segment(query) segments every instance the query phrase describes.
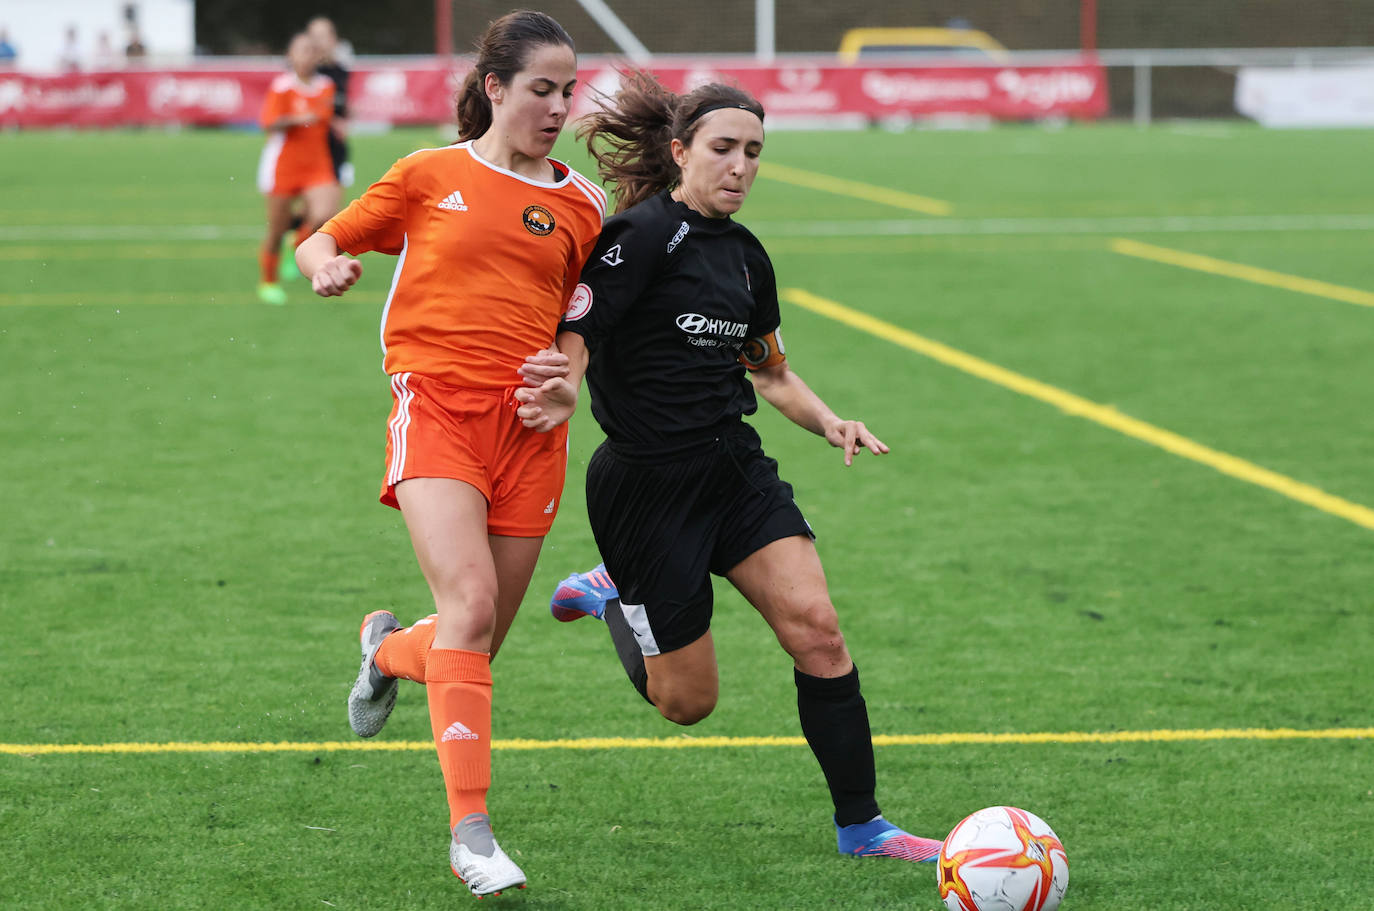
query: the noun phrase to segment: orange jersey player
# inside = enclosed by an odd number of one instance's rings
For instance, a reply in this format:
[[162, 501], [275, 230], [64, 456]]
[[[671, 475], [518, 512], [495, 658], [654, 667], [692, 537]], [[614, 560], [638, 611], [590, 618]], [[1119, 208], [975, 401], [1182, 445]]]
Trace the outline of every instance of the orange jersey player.
[[418, 151], [399, 161], [361, 197], [320, 229], [350, 254], [377, 251], [400, 256], [382, 320], [383, 367], [388, 375], [413, 374], [464, 389], [498, 393], [520, 383], [517, 371], [526, 356], [549, 346], [582, 266], [599, 233], [605, 205], [604, 192], [589, 179], [550, 159], [545, 179], [523, 176], [485, 160], [469, 140], [453, 146]]
[[405, 628], [385, 609], [367, 614], [361, 628], [362, 663], [349, 698], [349, 725], [362, 737], [377, 735], [392, 709], [401, 677], [425, 685], [436, 749], [449, 800], [450, 867], [478, 897], [525, 884], [525, 874], [495, 842], [486, 803], [491, 777], [491, 660], [510, 629], [560, 501], [567, 462], [566, 434], [560, 428], [527, 426], [518, 413], [517, 390], [545, 384], [520, 372], [527, 361], [548, 356], [559, 320], [600, 231], [606, 200], [598, 186], [548, 156], [567, 118], [577, 69], [571, 40], [558, 23], [542, 13], [517, 10], [490, 24], [458, 100], [459, 145], [413, 152], [297, 249], [296, 262], [321, 297], [345, 293], [362, 274], [361, 262], [339, 252], [381, 251], [398, 257], [381, 325], [384, 364], [393, 392], [381, 502], [401, 509], [436, 612]]
[[267, 230], [260, 253], [261, 281], [257, 294], [266, 303], [283, 304], [287, 296], [278, 283], [280, 248], [292, 221], [291, 205], [296, 198], [303, 198], [306, 212], [296, 243], [308, 237], [331, 215], [338, 211], [340, 194], [329, 147], [330, 122], [333, 114], [335, 83], [315, 70], [320, 54], [312, 39], [302, 32], [293, 38], [286, 54], [292, 71], [278, 76], [272, 84], [260, 114], [260, 126], [270, 134], [260, 157], [257, 180], [259, 189], [267, 198]]

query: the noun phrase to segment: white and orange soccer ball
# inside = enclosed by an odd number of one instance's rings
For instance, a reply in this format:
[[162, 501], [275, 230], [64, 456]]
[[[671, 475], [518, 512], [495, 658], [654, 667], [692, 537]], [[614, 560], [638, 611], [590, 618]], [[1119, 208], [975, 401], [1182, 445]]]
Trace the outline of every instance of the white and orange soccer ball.
[[1033, 813], [1013, 807], [997, 806], [976, 811], [957, 824], [946, 838], [940, 852], [938, 877], [940, 897], [949, 911], [1053, 911], [1059, 906], [1068, 884], [1068, 864], [1063, 845], [1049, 825]]

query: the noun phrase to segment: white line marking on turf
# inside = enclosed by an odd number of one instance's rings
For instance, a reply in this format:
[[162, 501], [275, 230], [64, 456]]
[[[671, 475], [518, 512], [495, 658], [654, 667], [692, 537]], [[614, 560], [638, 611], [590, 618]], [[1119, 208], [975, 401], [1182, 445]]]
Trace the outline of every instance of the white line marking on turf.
[[0, 241], [30, 241], [47, 240], [60, 241], [83, 240], [137, 240], [188, 241], [259, 239], [263, 236], [264, 229], [260, 226], [236, 225], [73, 225], [48, 224], [44, 225], [0, 225]]

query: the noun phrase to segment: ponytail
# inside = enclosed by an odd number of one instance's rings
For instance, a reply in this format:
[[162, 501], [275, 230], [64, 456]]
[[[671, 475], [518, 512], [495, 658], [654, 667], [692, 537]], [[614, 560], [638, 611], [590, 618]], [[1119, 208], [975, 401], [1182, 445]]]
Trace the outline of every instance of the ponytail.
[[718, 83], [706, 84], [680, 97], [664, 88], [652, 74], [637, 69], [622, 73], [622, 85], [614, 96], [599, 98], [599, 110], [583, 118], [576, 137], [586, 142], [603, 182], [612, 185], [618, 213], [678, 185], [682, 174], [671, 153], [671, 140], [677, 139], [690, 147], [702, 115], [727, 106], [745, 109], [764, 119], [763, 105], [742, 89]]

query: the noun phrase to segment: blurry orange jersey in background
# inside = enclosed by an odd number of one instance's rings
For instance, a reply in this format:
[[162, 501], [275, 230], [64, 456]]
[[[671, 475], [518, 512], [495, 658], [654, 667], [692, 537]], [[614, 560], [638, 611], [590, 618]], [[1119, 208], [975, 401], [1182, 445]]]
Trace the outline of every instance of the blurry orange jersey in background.
[[283, 73], [274, 80], [262, 108], [259, 124], [265, 129], [283, 116], [311, 113], [317, 118], [312, 124], [272, 130], [261, 156], [258, 173], [258, 189], [265, 194], [293, 196], [312, 186], [336, 181], [328, 141], [335, 89], [334, 81], [317, 73], [307, 85], [293, 73]]
[[547, 181], [530, 179], [487, 162], [465, 142], [444, 148], [420, 150], [397, 162], [377, 183], [319, 230], [333, 236], [341, 250], [354, 255], [373, 250], [399, 256], [382, 320], [381, 334], [386, 374], [414, 373], [467, 389], [500, 390], [523, 384], [517, 372], [525, 357], [549, 346], [584, 264], [599, 235], [605, 211], [605, 193], [591, 181], [560, 163], [553, 163]]

